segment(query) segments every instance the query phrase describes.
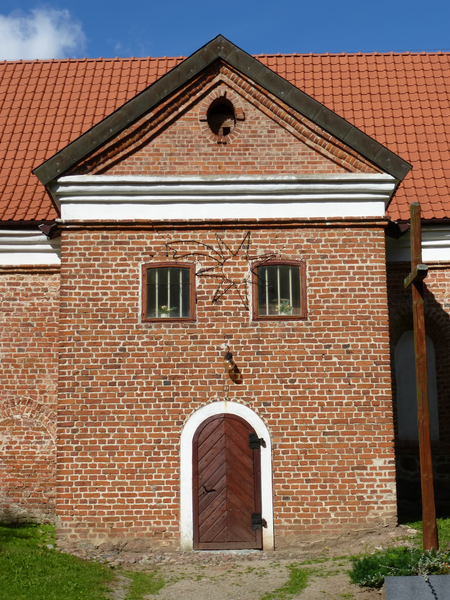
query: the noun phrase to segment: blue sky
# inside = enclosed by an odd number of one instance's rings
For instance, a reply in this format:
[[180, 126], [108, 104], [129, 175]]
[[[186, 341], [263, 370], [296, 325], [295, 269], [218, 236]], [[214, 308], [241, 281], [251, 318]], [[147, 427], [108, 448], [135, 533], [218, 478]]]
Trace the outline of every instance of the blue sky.
[[193, 0], [189, 2], [178, 0], [137, 0], [100, 2], [96, 0], [59, 0], [49, 3], [27, 1], [2, 0], [0, 10], [0, 59], [107, 57], [122, 56], [177, 56], [190, 54], [220, 33], [249, 53], [322, 53], [359, 52], [450, 51], [450, 0], [379, 0], [375, 2], [366, 0], [344, 0], [340, 2], [328, 0], [258, 0]]

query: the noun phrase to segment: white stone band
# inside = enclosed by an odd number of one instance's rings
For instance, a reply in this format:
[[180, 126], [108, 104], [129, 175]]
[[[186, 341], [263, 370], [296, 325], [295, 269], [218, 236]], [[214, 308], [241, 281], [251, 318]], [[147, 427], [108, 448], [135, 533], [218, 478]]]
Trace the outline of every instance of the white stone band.
[[[443, 227], [443, 226], [436, 227], [422, 226], [422, 260], [425, 264], [435, 262], [446, 261], [450, 261], [450, 226]], [[411, 261], [410, 232], [406, 232], [402, 237], [397, 240], [387, 237], [386, 240], [386, 253], [388, 262]]]
[[247, 176], [195, 177], [104, 176], [100, 175], [70, 176], [60, 178], [51, 188], [52, 195], [61, 209], [61, 220], [132, 220], [137, 219], [160, 220], [175, 219], [180, 220], [202, 219], [297, 218], [370, 217], [384, 217], [386, 207], [395, 188], [395, 179], [389, 175], [367, 174], [338, 174], [340, 175], [251, 177]]
[[35, 265], [60, 265], [60, 237], [50, 240], [41, 232], [37, 230], [0, 230], [0, 265], [6, 266]]

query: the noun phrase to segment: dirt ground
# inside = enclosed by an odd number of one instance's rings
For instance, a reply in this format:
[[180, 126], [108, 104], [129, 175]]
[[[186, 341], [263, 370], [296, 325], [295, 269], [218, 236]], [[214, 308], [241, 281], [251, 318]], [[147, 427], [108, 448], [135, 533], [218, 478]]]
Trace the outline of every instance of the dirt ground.
[[124, 600], [129, 581], [119, 574], [121, 569], [149, 572], [156, 572], [164, 578], [165, 586], [155, 595], [144, 596], [149, 600], [261, 600], [264, 595], [282, 587], [289, 579], [289, 565], [295, 565], [308, 570], [311, 574], [307, 588], [292, 598], [296, 600], [381, 600], [381, 591], [365, 589], [351, 584], [347, 573], [350, 568], [349, 556], [393, 545], [410, 543], [415, 530], [399, 527], [395, 529], [382, 529], [351, 538], [341, 539], [321, 548], [268, 552], [246, 551], [175, 553], [150, 553], [106, 551], [102, 549], [93, 552], [85, 549], [70, 552], [90, 559], [106, 561], [114, 568], [118, 569], [118, 579], [113, 587], [112, 600]]
[[[349, 556], [401, 544], [409, 544], [416, 531], [402, 527], [392, 529], [384, 528], [349, 538], [340, 539], [321, 547], [319, 543], [312, 547], [305, 544], [305, 548], [271, 552], [243, 551], [217, 552], [161, 553], [120, 552], [101, 547], [95, 551], [78, 549], [70, 552], [89, 559], [107, 561], [113, 568], [157, 573], [165, 580], [165, 585], [157, 594], [144, 596], [148, 600], [261, 600], [264, 595], [280, 588], [289, 580], [289, 565], [296, 565], [311, 572], [307, 588], [295, 596], [288, 596], [294, 600], [381, 600], [382, 591], [365, 589], [351, 584], [347, 573], [351, 566]], [[111, 600], [124, 600], [129, 582], [118, 569], [118, 579], [113, 586]]]
[[[203, 569], [186, 565], [176, 570], [164, 568], [160, 570], [168, 583], [156, 596], [147, 596], [161, 600], [260, 600], [266, 593], [275, 591], [285, 584], [289, 576], [289, 564], [303, 564], [304, 560], [286, 559], [247, 560], [240, 558], [229, 563], [207, 566]], [[362, 600], [380, 600], [380, 592], [364, 590], [350, 583], [346, 572], [349, 568], [348, 560], [326, 561], [303, 566], [312, 572], [307, 588], [293, 598], [297, 599], [320, 600], [326, 599], [333, 600], [355, 599]]]

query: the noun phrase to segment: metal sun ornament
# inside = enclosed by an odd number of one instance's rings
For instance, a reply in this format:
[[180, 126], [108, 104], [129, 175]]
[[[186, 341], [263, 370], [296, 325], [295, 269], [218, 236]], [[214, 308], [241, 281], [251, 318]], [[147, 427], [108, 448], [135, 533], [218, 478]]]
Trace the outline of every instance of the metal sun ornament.
[[[166, 257], [171, 251], [173, 259], [183, 259], [189, 257], [204, 257], [214, 261], [214, 266], [201, 268], [196, 274], [197, 277], [211, 278], [218, 281], [212, 300], [212, 304], [217, 303], [230, 289], [236, 289], [242, 304], [245, 309], [249, 311], [248, 285], [255, 268], [251, 262], [258, 260], [258, 267], [277, 256], [273, 253], [269, 253], [261, 255], [250, 255], [251, 234], [248, 230], [236, 249], [232, 250], [228, 244], [216, 234], [217, 247], [205, 243], [197, 240], [176, 240], [166, 243]], [[246, 275], [241, 279], [234, 279], [225, 273], [226, 265], [237, 257], [242, 253], [242, 259], [246, 261], [250, 267]], [[186, 252], [178, 250], [177, 245], [187, 246], [193, 244], [202, 249]]]

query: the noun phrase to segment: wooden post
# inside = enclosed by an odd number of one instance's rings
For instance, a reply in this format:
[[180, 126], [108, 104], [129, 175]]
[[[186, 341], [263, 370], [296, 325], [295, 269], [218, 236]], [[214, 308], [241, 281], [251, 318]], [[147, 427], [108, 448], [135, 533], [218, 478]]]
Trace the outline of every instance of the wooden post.
[[427, 550], [439, 548], [438, 541], [434, 495], [431, 446], [428, 389], [426, 342], [424, 307], [423, 281], [427, 274], [428, 267], [422, 264], [421, 233], [421, 210], [419, 202], [413, 202], [410, 207], [411, 215], [411, 272], [404, 282], [405, 288], [412, 286], [415, 357], [416, 381], [418, 413], [419, 445], [422, 499], [423, 537], [423, 547]]

